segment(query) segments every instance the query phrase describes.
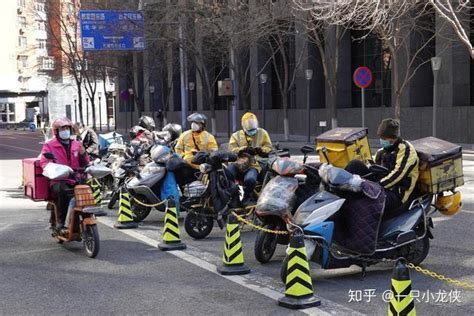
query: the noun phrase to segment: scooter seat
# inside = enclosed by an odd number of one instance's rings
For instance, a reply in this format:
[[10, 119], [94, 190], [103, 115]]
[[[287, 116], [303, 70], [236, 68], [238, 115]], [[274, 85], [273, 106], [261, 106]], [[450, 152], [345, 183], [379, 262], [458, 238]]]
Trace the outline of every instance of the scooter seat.
[[423, 210], [419, 207], [415, 207], [410, 210], [406, 210], [403, 214], [389, 219], [383, 220], [379, 232], [379, 236], [378, 240], [384, 240], [396, 235], [401, 232], [405, 232], [411, 230], [415, 226], [419, 219], [422, 214]]
[[400, 206], [394, 209], [387, 211], [384, 212], [382, 220], [383, 221], [396, 217], [408, 211], [412, 203], [416, 198], [417, 197], [413, 195], [411, 196], [410, 196], [408, 200]]

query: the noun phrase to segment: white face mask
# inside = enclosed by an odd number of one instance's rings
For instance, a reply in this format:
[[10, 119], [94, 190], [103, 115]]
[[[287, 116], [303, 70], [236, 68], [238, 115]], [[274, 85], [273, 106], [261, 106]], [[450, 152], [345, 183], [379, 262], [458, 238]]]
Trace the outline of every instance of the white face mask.
[[62, 130], [64, 131], [59, 131], [59, 137], [63, 140], [69, 140], [70, 136], [70, 130]]
[[195, 132], [196, 132], [200, 131], [201, 127], [200, 124], [196, 123], [197, 122], [192, 122], [191, 127], [191, 129]]

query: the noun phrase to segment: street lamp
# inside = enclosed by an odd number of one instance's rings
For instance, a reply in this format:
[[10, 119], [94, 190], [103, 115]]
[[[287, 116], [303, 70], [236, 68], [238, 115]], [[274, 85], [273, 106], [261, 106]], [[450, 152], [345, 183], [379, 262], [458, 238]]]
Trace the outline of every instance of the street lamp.
[[436, 122], [437, 102], [437, 97], [438, 73], [440, 69], [441, 65], [441, 57], [432, 57], [431, 60], [431, 64], [434, 78], [433, 93], [433, 115], [432, 130], [432, 136], [435, 137], [436, 135]]
[[267, 81], [267, 74], [263, 73], [261, 74], [260, 74], [261, 92], [261, 104], [262, 114], [263, 128], [265, 129], [265, 111], [264, 92], [264, 85]]
[[116, 107], [117, 107], [116, 91], [115, 90], [112, 92], [113, 100], [113, 109], [114, 125], [114, 130], [117, 130], [117, 114], [116, 116], [117, 111]]
[[305, 72], [305, 77], [307, 82], [307, 86], [306, 93], [307, 91], [306, 100], [307, 122], [307, 142], [310, 142], [311, 128], [311, 122], [310, 103], [310, 81], [312, 78], [313, 74], [313, 70], [311, 69], [306, 69]]
[[100, 90], [98, 93], [99, 105], [98, 103], [99, 111], [99, 127], [100, 131], [102, 131], [102, 127], [101, 114], [101, 101], [102, 93]]
[[129, 88], [128, 90], [130, 98], [129, 96], [129, 100], [130, 116], [130, 129], [133, 125], [133, 114], [132, 107], [134, 100], [134, 92], [133, 88]]
[[76, 122], [80, 122], [80, 120], [78, 120], [77, 102], [77, 95], [74, 95], [74, 100], [75, 116], [75, 120]]
[[86, 125], [89, 126], [89, 98], [86, 98]]
[[150, 101], [150, 107], [152, 112], [152, 116], [153, 120], [155, 119], [155, 115], [154, 98], [155, 86], [151, 85], [150, 87], [149, 85]]
[[188, 85], [188, 87], [191, 92], [189, 98], [190, 105], [189, 105], [191, 113], [193, 110], [193, 92], [195, 88], [195, 83], [193, 82], [189, 82]]

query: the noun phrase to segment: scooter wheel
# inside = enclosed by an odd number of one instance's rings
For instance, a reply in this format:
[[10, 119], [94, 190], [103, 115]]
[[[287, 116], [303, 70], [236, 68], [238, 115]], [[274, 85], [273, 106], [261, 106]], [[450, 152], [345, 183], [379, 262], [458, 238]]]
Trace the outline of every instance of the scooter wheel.
[[[254, 247], [254, 253], [256, 258], [259, 262], [263, 264], [268, 263], [271, 259], [276, 249], [278, 240], [278, 235], [269, 233], [262, 231], [258, 231], [255, 242]], [[268, 224], [263, 226], [263, 227], [271, 230], [275, 230], [275, 225]]]
[[202, 239], [208, 236], [211, 232], [213, 228], [214, 223], [214, 219], [209, 216], [205, 216], [192, 211], [187, 213], [184, 222], [184, 226], [185, 230], [188, 234], [190, 236], [195, 239]]
[[83, 233], [83, 241], [84, 249], [88, 257], [92, 258], [96, 257], [99, 251], [100, 247], [100, 242], [98, 230], [97, 226], [95, 224], [93, 225], [87, 225], [85, 230]]

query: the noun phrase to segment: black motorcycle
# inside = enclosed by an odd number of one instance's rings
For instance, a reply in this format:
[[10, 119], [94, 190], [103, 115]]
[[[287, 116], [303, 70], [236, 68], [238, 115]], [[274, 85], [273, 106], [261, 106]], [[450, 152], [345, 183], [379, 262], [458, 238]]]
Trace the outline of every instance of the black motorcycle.
[[196, 239], [202, 239], [209, 235], [216, 220], [221, 229], [223, 228], [228, 214], [232, 209], [240, 208], [239, 187], [235, 182], [229, 180], [225, 174], [224, 163], [233, 162], [237, 160], [237, 155], [226, 151], [217, 151], [209, 153], [201, 152], [197, 153], [192, 162], [200, 165], [200, 169], [201, 175], [199, 180], [191, 182], [183, 187], [183, 198], [181, 203], [181, 207], [188, 212], [184, 221], [184, 226], [187, 233], [192, 237]]

